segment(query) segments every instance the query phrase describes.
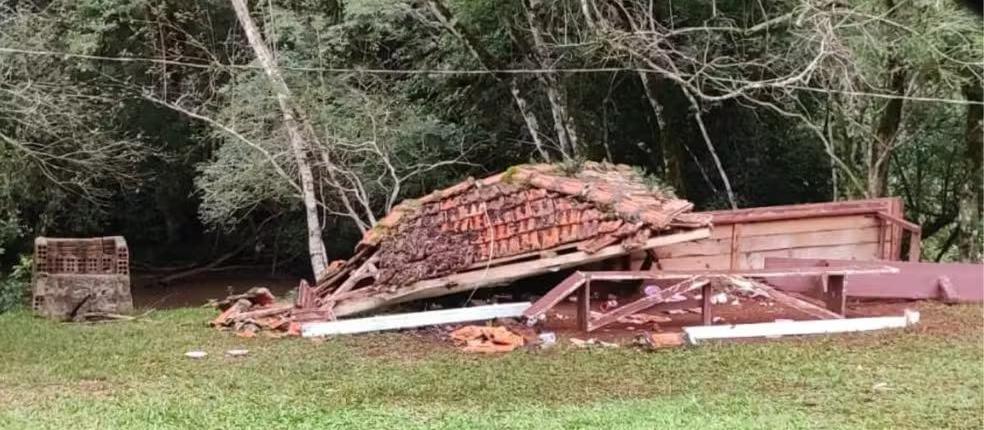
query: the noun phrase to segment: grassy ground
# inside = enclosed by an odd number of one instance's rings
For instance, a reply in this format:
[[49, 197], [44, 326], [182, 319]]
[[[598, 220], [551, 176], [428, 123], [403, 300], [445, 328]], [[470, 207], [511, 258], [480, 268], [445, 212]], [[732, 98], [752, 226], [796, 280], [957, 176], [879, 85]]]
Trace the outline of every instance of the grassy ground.
[[[563, 347], [547, 351], [514, 353], [495, 357], [466, 355], [428, 340], [400, 333], [341, 338], [318, 343], [302, 339], [241, 339], [203, 327], [212, 312], [196, 309], [157, 312], [145, 321], [91, 325], [56, 324], [19, 312], [0, 315], [0, 429], [220, 429], [431, 428], [642, 429], [691, 427], [705, 429], [766, 428], [981, 428], [984, 417], [984, 357], [981, 307], [922, 304], [925, 326], [905, 331], [738, 344], [720, 344], [647, 353], [631, 349], [582, 350]], [[223, 350], [243, 346], [251, 349], [248, 358], [223, 358]], [[200, 362], [184, 358], [182, 353], [201, 347], [211, 355]]]

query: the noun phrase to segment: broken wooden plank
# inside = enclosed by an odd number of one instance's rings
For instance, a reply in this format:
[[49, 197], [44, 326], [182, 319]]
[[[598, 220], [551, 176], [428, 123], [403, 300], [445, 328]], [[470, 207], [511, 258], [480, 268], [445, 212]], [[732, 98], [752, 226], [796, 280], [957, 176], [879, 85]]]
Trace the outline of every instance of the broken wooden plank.
[[555, 306], [579, 288], [587, 280], [582, 272], [575, 272], [566, 278], [537, 301], [524, 313], [524, 317], [534, 319], [538, 318], [549, 309]]
[[705, 228], [678, 233], [663, 235], [651, 238], [638, 248], [629, 251], [619, 244], [604, 248], [595, 253], [575, 252], [537, 260], [522, 262], [485, 269], [453, 274], [440, 278], [420, 281], [392, 292], [382, 293], [369, 293], [359, 296], [354, 296], [343, 301], [339, 300], [334, 310], [337, 316], [351, 315], [378, 307], [431, 297], [436, 297], [481, 288], [505, 285], [519, 279], [557, 271], [628, 254], [633, 251], [640, 250], [708, 237], [711, 231]]
[[519, 317], [532, 304], [528, 302], [500, 304], [463, 308], [420, 312], [399, 314], [353, 319], [347, 319], [328, 322], [309, 322], [301, 325], [301, 333], [303, 337], [312, 337], [359, 333], [457, 323], [503, 318]]
[[305, 279], [301, 279], [298, 286], [295, 301], [295, 305], [297, 308], [304, 309], [315, 307], [315, 300], [314, 291], [307, 282]]
[[706, 279], [694, 277], [673, 285], [662, 290], [657, 294], [644, 297], [615, 309], [597, 318], [590, 320], [587, 331], [593, 331], [612, 323], [623, 317], [637, 313], [653, 307], [662, 303], [668, 298], [674, 295], [699, 288], [708, 283]]
[[843, 316], [822, 307], [801, 299], [782, 292], [770, 286], [763, 283], [748, 279], [739, 277], [729, 277], [729, 282], [743, 289], [748, 289], [762, 293], [775, 302], [798, 310], [809, 315], [822, 319], [838, 319], [843, 318]]
[[238, 313], [232, 316], [232, 319], [237, 320], [242, 320], [267, 317], [290, 311], [293, 305], [287, 304], [285, 305], [274, 305], [256, 310]]
[[377, 254], [372, 256], [371, 256], [361, 265], [337, 288], [322, 302], [326, 304], [332, 302], [340, 295], [352, 289], [362, 280], [377, 276], [378, 270], [373, 263], [378, 259]]
[[795, 335], [822, 334], [866, 331], [893, 328], [903, 328], [918, 323], [920, 315], [918, 311], [904, 310], [904, 316], [839, 319], [803, 321], [786, 321], [778, 322], [728, 325], [683, 327], [683, 330], [691, 344], [697, 344], [702, 341], [717, 339], [725, 339]]

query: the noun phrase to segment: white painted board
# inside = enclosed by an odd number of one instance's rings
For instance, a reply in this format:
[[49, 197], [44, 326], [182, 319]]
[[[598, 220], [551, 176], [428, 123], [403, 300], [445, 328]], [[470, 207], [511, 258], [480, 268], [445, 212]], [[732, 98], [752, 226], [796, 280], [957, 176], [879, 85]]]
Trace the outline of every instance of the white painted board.
[[486, 320], [498, 318], [520, 317], [525, 310], [532, 305], [529, 301], [519, 303], [497, 304], [482, 306], [379, 316], [363, 318], [348, 319], [326, 322], [314, 322], [302, 324], [301, 331], [303, 337], [312, 337], [360, 333], [456, 323]]
[[780, 321], [769, 323], [761, 323], [711, 326], [695, 326], [683, 328], [690, 343], [695, 344], [705, 340], [759, 337], [775, 337], [789, 335], [799, 335], [856, 332], [893, 328], [902, 328], [918, 323], [919, 319], [919, 312], [905, 309], [904, 316], [837, 319], [802, 321]]

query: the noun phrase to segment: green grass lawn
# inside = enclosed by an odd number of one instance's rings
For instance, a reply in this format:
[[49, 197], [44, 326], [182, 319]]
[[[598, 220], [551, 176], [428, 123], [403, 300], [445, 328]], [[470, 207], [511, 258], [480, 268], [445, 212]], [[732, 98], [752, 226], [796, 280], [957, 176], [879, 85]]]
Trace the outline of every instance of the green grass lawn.
[[[883, 428], [981, 428], [984, 417], [984, 331], [980, 306], [920, 305], [925, 325], [911, 330], [750, 343], [724, 343], [652, 352], [631, 349], [587, 350], [563, 346], [551, 350], [491, 356], [470, 356], [421, 337], [394, 333], [338, 338], [319, 343], [300, 339], [243, 339], [207, 328], [203, 323], [215, 314], [207, 309], [190, 309], [154, 312], [144, 321], [83, 325], [59, 324], [35, 318], [23, 311], [0, 315], [0, 429], [305, 429], [350, 428], [411, 429], [421, 428], [642, 429], [691, 427], [700, 429]], [[238, 346], [250, 349], [248, 358], [226, 358], [222, 352]], [[198, 347], [211, 353], [205, 360], [189, 360], [182, 354]]]

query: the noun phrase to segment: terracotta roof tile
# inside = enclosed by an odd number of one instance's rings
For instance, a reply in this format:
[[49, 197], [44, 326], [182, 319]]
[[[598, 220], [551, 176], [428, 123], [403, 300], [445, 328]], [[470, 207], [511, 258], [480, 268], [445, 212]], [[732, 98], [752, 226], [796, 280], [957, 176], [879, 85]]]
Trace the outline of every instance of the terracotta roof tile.
[[470, 266], [475, 262], [553, 248], [565, 244], [580, 243], [579, 248], [591, 252], [620, 241], [626, 247], [640, 246], [655, 232], [673, 228], [694, 228], [709, 225], [710, 219], [688, 213], [693, 204], [647, 186], [630, 167], [593, 163], [587, 163], [577, 174], [569, 175], [555, 165], [524, 165], [485, 179], [471, 179], [419, 199], [401, 203], [365, 236], [360, 247], [379, 247], [377, 285], [403, 285], [417, 280], [442, 276]]

